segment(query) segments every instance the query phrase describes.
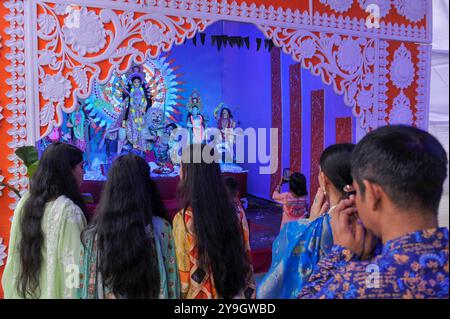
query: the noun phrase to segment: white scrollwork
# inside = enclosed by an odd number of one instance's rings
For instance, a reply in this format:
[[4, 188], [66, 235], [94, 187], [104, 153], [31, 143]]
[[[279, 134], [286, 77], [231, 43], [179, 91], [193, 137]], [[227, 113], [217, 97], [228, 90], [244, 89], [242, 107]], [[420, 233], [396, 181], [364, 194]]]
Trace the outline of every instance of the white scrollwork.
[[165, 26], [162, 28], [155, 24], [149, 21], [142, 24], [141, 33], [142, 37], [147, 45], [151, 45], [156, 46], [164, 42], [169, 42], [171, 38], [176, 36], [175, 32]]
[[[269, 28], [275, 21], [279, 26], [289, 22], [299, 27], [312, 25], [343, 30], [343, 36], [331, 35], [308, 32], [314, 36], [305, 36], [296, 40], [279, 41], [279, 46], [293, 55], [295, 59], [301, 60], [316, 74], [321, 74], [325, 82], [333, 84], [336, 91], [345, 94], [346, 103], [353, 106], [360, 102], [364, 105], [371, 100], [378, 103], [380, 99], [369, 98], [367, 92], [376, 81], [374, 68], [375, 52], [374, 43], [379, 40], [363, 37], [381, 33], [388, 38], [392, 36], [419, 39], [426, 39], [426, 30], [424, 26], [397, 25], [381, 22], [379, 30], [367, 30], [363, 19], [338, 16], [295, 10], [223, 0], [218, 2], [202, 0], [158, 1], [148, 0], [110, 0], [124, 5], [108, 5], [94, 10], [82, 5], [73, 5], [67, 0], [50, 1], [36, 0], [39, 14], [35, 17], [39, 46], [37, 53], [39, 86], [43, 97], [48, 96], [46, 112], [41, 113], [42, 126], [47, 126], [44, 135], [50, 131], [53, 125], [61, 125], [61, 109], [66, 112], [71, 112], [76, 104], [76, 96], [87, 97], [90, 93], [92, 80], [97, 79], [101, 83], [106, 82], [114, 69], [124, 72], [133, 62], [138, 63], [143, 62], [146, 55], [155, 57], [162, 51], [169, 51], [173, 44], [181, 43], [217, 20], [230, 17], [234, 20], [249, 19], [263, 30]], [[339, 12], [348, 11], [354, 1], [344, 0], [322, 1]], [[46, 87], [45, 81], [50, 81], [49, 77], [59, 73], [69, 82], [56, 82], [59, 88], [52, 91]], [[382, 15], [389, 12], [393, 0], [374, 0], [380, 7]], [[72, 84], [74, 95], [69, 98], [62, 94], [58, 95], [68, 83]], [[287, 32], [302, 33], [291, 26], [278, 27]], [[309, 60], [318, 55], [321, 61], [317, 66]], [[68, 18], [75, 14], [79, 23], [79, 27]], [[371, 116], [363, 105], [364, 121]], [[166, 10], [179, 10], [179, 14], [170, 16]], [[23, 30], [15, 29], [13, 34], [20, 35]], [[55, 114], [56, 120], [47, 120], [51, 114]], [[142, 53], [142, 42], [149, 48]], [[55, 112], [50, 109], [48, 103], [54, 104]], [[360, 6], [364, 6], [367, 1], [359, 0]], [[16, 97], [23, 97], [22, 92], [16, 92]], [[62, 103], [60, 96], [65, 96]]]
[[[393, 3], [399, 13], [412, 23], [397, 23], [381, 21], [379, 29], [367, 29], [365, 19], [306, 10], [302, 11], [235, 1], [179, 0], [113, 0], [96, 2], [96, 9], [90, 10], [86, 5], [87, 1], [47, 0], [8, 0], [1, 3], [10, 11], [4, 18], [9, 24], [5, 31], [9, 38], [5, 43], [9, 50], [4, 57], [9, 60], [7, 84], [11, 87], [6, 94], [10, 101], [4, 106], [8, 111], [6, 120], [10, 125], [7, 144], [11, 152], [6, 156], [10, 162], [8, 183], [24, 192], [27, 187], [26, 169], [13, 153], [15, 149], [27, 143], [27, 129], [39, 132], [39, 128], [27, 127], [27, 105], [34, 101], [26, 101], [25, 76], [24, 22], [34, 21], [35, 25], [29, 26], [38, 39], [30, 39], [40, 46], [33, 52], [37, 70], [35, 88], [43, 88], [39, 93], [45, 105], [37, 105], [43, 136], [51, 130], [53, 125], [60, 125], [62, 120], [61, 110], [69, 112], [75, 108], [77, 96], [88, 97], [93, 79], [106, 82], [114, 70], [125, 72], [131, 64], [143, 62], [146, 56], [155, 57], [162, 51], [169, 51], [173, 44], [180, 44], [215, 21], [227, 19], [254, 23], [270, 38], [315, 75], [320, 75], [326, 84], [332, 84], [336, 92], [344, 95], [345, 102], [353, 107], [354, 115], [360, 117], [362, 127], [370, 129], [387, 122], [387, 110], [388, 72], [398, 88], [409, 87], [415, 71], [414, 67], [401, 69], [399, 65], [412, 62], [404, 55], [388, 66], [389, 55], [387, 48], [390, 39], [419, 42], [430, 42], [427, 31], [428, 25], [418, 24], [430, 10], [431, 1], [421, 0], [358, 0], [362, 9], [369, 2], [379, 4], [382, 16], [387, 15]], [[425, 126], [427, 99], [427, 60], [429, 56], [428, 46], [419, 46], [418, 82], [415, 109], [416, 124]], [[320, 0], [330, 6], [333, 2], [337, 12], [347, 12], [351, 6], [350, 1]], [[36, 16], [24, 18], [24, 5], [30, 3], [37, 4]], [[343, 52], [354, 46], [353, 56], [360, 60], [359, 65], [345, 58]], [[68, 100], [66, 91], [70, 83], [73, 94]], [[48, 84], [51, 80], [56, 83], [57, 89], [49, 89]], [[320, 27], [322, 33], [309, 31], [312, 27]], [[12, 192], [8, 192], [11, 198], [18, 199]], [[60, 73], [64, 80], [54, 78]], [[85, 5], [72, 5], [74, 1]]]
[[[0, 185], [0, 198], [2, 195], [2, 191], [5, 187]], [[4, 181], [4, 176], [0, 175], [0, 183]], [[1, 170], [0, 172], [1, 174]]]
[[[289, 30], [277, 27], [260, 27], [266, 37], [270, 38], [276, 46], [282, 47], [284, 52], [292, 55], [293, 59], [302, 63], [302, 67], [308, 69], [315, 75], [320, 75], [324, 83], [332, 84], [336, 94], [344, 94], [344, 102], [349, 106], [353, 107], [354, 115], [360, 118], [361, 127], [368, 129], [377, 127], [377, 123], [372, 106], [374, 101], [367, 91], [373, 90], [374, 83], [370, 79], [374, 77], [375, 49], [376, 40], [357, 37], [348, 37], [335, 34], [317, 33], [304, 30]], [[306, 55], [303, 50], [306, 46], [310, 53], [314, 47], [314, 56]], [[363, 104], [359, 106], [357, 96]], [[313, 63], [312, 58], [320, 61]]]
[[361, 65], [362, 60], [362, 56], [361, 47], [359, 41], [349, 38], [344, 40], [343, 40], [338, 49], [337, 62], [341, 69], [346, 71], [349, 73], [354, 73]]
[[64, 25], [61, 30], [66, 44], [71, 45], [74, 52], [81, 56], [85, 56], [88, 53], [97, 53], [106, 46], [106, 31], [102, 22], [101, 21], [99, 16], [93, 11], [89, 11], [84, 6], [79, 12], [79, 20], [75, 23], [67, 23], [71, 20], [66, 19]]
[[[10, 91], [5, 92], [10, 101], [5, 108], [10, 112], [6, 120], [12, 126], [6, 131], [10, 139], [7, 145], [10, 150], [10, 154], [5, 154], [11, 165], [7, 170], [12, 176], [7, 179], [8, 184], [18, 189], [22, 194], [27, 190], [28, 181], [26, 168], [19, 160], [14, 152], [17, 148], [26, 144], [27, 133], [26, 122], [26, 106], [25, 101], [26, 97], [25, 88], [25, 60], [24, 31], [24, 0], [9, 0], [2, 3], [10, 12], [4, 16], [5, 20], [9, 22], [9, 26], [4, 30], [11, 38], [4, 43], [11, 51], [4, 56], [11, 63], [5, 68], [9, 75], [6, 82], [10, 87]], [[18, 199], [17, 195], [10, 190], [7, 195], [15, 201], [9, 205], [9, 209], [14, 209]]]
[[415, 106], [416, 108], [416, 123], [415, 121], [416, 126], [426, 130], [428, 129], [428, 119], [427, 115], [429, 111], [429, 106], [430, 100], [429, 96], [430, 78], [428, 74], [431, 56], [431, 46], [427, 45], [420, 45], [418, 48], [419, 53], [418, 56], [419, 62], [417, 65], [418, 69], [417, 73], [418, 79], [417, 79], [416, 102]]
[[413, 114], [411, 108], [411, 104], [409, 98], [404, 94], [403, 89], [396, 98], [394, 98], [393, 102], [393, 106], [391, 111], [389, 115], [389, 124], [393, 125], [394, 124], [407, 124], [411, 125], [413, 122]]
[[368, 5], [373, 4], [374, 4], [378, 7], [380, 11], [378, 12], [380, 13], [379, 18], [383, 18], [384, 17], [388, 14], [391, 9], [392, 5], [392, 1], [390, 0], [358, 0], [360, 7], [364, 10], [366, 9]]
[[316, 51], [316, 44], [314, 40], [312, 39], [306, 39], [300, 43], [298, 47], [298, 51], [300, 52], [301, 59], [309, 59], [313, 57], [315, 55]]
[[3, 238], [0, 238], [0, 267], [4, 265], [4, 259], [5, 259], [7, 255], [6, 252], [6, 248], [7, 248], [3, 243]]
[[40, 90], [44, 99], [53, 102], [63, 102], [65, 98], [70, 97], [71, 91], [71, 85], [69, 81], [61, 74], [51, 75], [46, 74], [42, 80], [42, 84], [40, 86]]
[[47, 50], [40, 50], [39, 53], [38, 61], [39, 65], [44, 66], [48, 65], [52, 65], [54, 66], [57, 61], [56, 55], [55, 55], [53, 51]]
[[372, 90], [369, 90], [363, 89], [358, 93], [357, 98], [357, 105], [358, 105], [365, 109], [369, 109], [373, 104], [373, 94]]
[[418, 22], [422, 20], [426, 14], [429, 3], [426, 3], [431, 0], [395, 0], [394, 4], [399, 14], [403, 16], [407, 19], [412, 22]]
[[404, 89], [410, 86], [414, 79], [415, 72], [413, 64], [411, 60], [411, 53], [402, 42], [399, 48], [395, 51], [393, 60], [391, 64], [390, 71], [390, 77], [393, 83], [396, 87], [400, 89]]
[[47, 14], [40, 14], [37, 21], [42, 36], [47, 36], [49, 35], [55, 30], [56, 26], [56, 22], [55, 18], [51, 15]]
[[388, 124], [386, 120], [386, 114], [388, 107], [387, 102], [388, 98], [387, 94], [388, 90], [388, 65], [389, 51], [388, 53], [389, 42], [382, 39], [379, 43], [378, 69], [378, 126], [384, 126]]
[[341, 13], [348, 11], [351, 7], [353, 2], [353, 0], [320, 0], [320, 2], [331, 7], [334, 11]]
[[[37, 57], [38, 62], [39, 88], [43, 98], [48, 101], [40, 112], [40, 126], [46, 128], [43, 136], [49, 133], [55, 125], [60, 126], [62, 121], [61, 111], [70, 112], [75, 108], [77, 96], [85, 98], [91, 94], [91, 82], [94, 78], [100, 83], [105, 83], [109, 78], [114, 70], [126, 71], [132, 62], [142, 63], [146, 56], [155, 57], [159, 55], [161, 51], [169, 51], [174, 44], [181, 44], [185, 39], [193, 36], [197, 32], [202, 30], [214, 20], [198, 19], [179, 16], [169, 16], [157, 11], [145, 14], [139, 15], [132, 11], [122, 11], [105, 8], [95, 11], [83, 6], [72, 7], [59, 3], [59, 5], [47, 3], [43, 0], [38, 0], [37, 5], [41, 14], [37, 21], [38, 37], [42, 44]], [[62, 25], [58, 17], [73, 14], [78, 18], [68, 21], [68, 16]], [[207, 10], [209, 2], [205, 1], [200, 4], [199, 10]], [[138, 47], [140, 43], [144, 43], [148, 50], [142, 53], [142, 46]], [[106, 62], [107, 70], [100, 68], [99, 64]], [[166, 7], [167, 2], [157, 2], [158, 6]], [[73, 83], [75, 83], [74, 94], [70, 95]], [[49, 118], [52, 114], [57, 118], [53, 120]], [[173, 7], [178, 2], [170, 2]], [[72, 97], [72, 104], [68, 103]]]
[[[334, 28], [337, 26], [350, 34], [363, 32], [368, 36], [375, 34], [379, 34], [386, 39], [392, 38], [411, 41], [424, 40], [431, 42], [426, 31], [426, 27], [402, 23], [401, 24], [381, 21], [380, 28], [376, 28], [368, 29], [365, 25], [365, 18], [358, 18], [341, 15], [349, 11], [352, 5], [356, 1], [350, 0], [319, 0], [340, 14], [337, 16], [315, 11], [311, 17], [308, 11], [302, 12], [296, 9], [293, 13], [291, 8], [286, 8], [261, 5], [257, 5], [249, 1], [240, 3], [232, 0], [209, 1], [203, 0], [180, 0], [178, 1], [169, 1], [168, 8], [183, 10], [183, 15], [189, 12], [195, 11], [223, 15], [222, 20], [231, 17], [234, 19], [243, 18], [252, 18], [254, 24], [261, 24], [262, 21], [257, 22], [256, 20], [275, 21], [282, 23], [294, 23], [298, 26], [303, 26], [312, 25], [328, 28]], [[389, 12], [392, 6], [393, 0], [357, 0], [364, 11], [368, 4], [375, 4], [379, 6], [380, 10], [380, 17], [385, 17]], [[110, 1], [131, 4], [140, 3], [142, 8], [161, 7], [167, 7], [167, 5], [153, 0], [112, 0]], [[431, 1], [427, 1], [426, 6], [431, 5]]]

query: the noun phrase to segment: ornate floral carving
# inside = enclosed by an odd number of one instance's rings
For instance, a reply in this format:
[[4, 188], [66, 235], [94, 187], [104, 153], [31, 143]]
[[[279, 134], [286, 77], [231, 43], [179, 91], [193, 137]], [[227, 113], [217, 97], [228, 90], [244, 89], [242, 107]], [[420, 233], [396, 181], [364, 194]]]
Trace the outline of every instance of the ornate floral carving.
[[4, 264], [4, 260], [6, 257], [7, 256], [6, 252], [6, 248], [7, 248], [3, 243], [3, 238], [0, 238], [0, 266], [3, 266]]
[[149, 21], [142, 24], [141, 31], [142, 38], [143, 38], [147, 45], [156, 46], [164, 42], [169, 42], [171, 38], [175, 38], [175, 32], [165, 26], [162, 28], [155, 24]]
[[415, 125], [419, 127], [426, 130], [428, 129], [428, 117], [427, 115], [429, 111], [429, 93], [430, 81], [429, 70], [431, 55], [431, 51], [432, 47], [428, 45], [420, 45], [418, 48], [419, 53], [418, 56], [419, 61], [417, 65], [418, 70], [417, 72], [418, 80], [417, 78], [416, 100], [415, 107], [416, 111], [415, 115], [416, 119]]
[[[4, 176], [1, 175], [1, 169], [0, 171], [0, 183], [4, 181]], [[0, 198], [2, 195], [2, 191], [5, 187], [0, 185]]]
[[[271, 20], [280, 23], [292, 23], [298, 26], [307, 25], [317, 25], [348, 30], [347, 35], [339, 36], [331, 36], [320, 34], [291, 41], [289, 36], [278, 43], [287, 52], [291, 53], [298, 60], [302, 60], [315, 74], [321, 74], [325, 82], [332, 83], [338, 92], [345, 93], [346, 103], [353, 106], [357, 103], [370, 100], [367, 94], [374, 82], [375, 40], [361, 37], [362, 33], [368, 32], [365, 26], [364, 19], [360, 19], [315, 13], [312, 17], [308, 11], [302, 12], [269, 6], [223, 1], [214, 3], [204, 0], [158, 1], [146, 0], [132, 1], [124, 0], [111, 2], [126, 3], [130, 11], [118, 10], [119, 6], [113, 5], [93, 11], [83, 6], [75, 7], [79, 15], [80, 28], [75, 28], [62, 18], [71, 12], [70, 1], [61, 0], [56, 3], [37, 0], [39, 16], [35, 19], [41, 45], [38, 51], [39, 77], [39, 87], [45, 87], [43, 80], [59, 72], [74, 88], [74, 101], [64, 95], [64, 104], [52, 97], [49, 90], [44, 91], [56, 110], [52, 112], [46, 103], [47, 112], [41, 113], [42, 127], [51, 113], [56, 115], [55, 121], [49, 121], [44, 134], [50, 131], [54, 122], [58, 126], [61, 122], [61, 108], [70, 113], [76, 103], [76, 95], [83, 97], [90, 95], [91, 79], [98, 79], [102, 84], [111, 74], [113, 69], [124, 70], [133, 62], [142, 62], [146, 55], [154, 57], [162, 51], [170, 50], [174, 43], [182, 43], [186, 37], [190, 37], [214, 21], [201, 18], [195, 13], [212, 13], [225, 16], [232, 15], [233, 19], [250, 18], [262, 29], [270, 28]], [[382, 32], [386, 36], [425, 38], [425, 27], [382, 24], [379, 30], [371, 30], [371, 34]], [[352, 0], [320, 0], [338, 12], [344, 12], [351, 8]], [[380, 7], [382, 16], [389, 12], [392, 0], [374, 0]], [[169, 16], [160, 10], [148, 10], [153, 7], [180, 10], [178, 16]], [[135, 45], [143, 42], [149, 47], [147, 52], [141, 52]], [[291, 27], [279, 27], [288, 34], [299, 32]], [[317, 66], [310, 60], [316, 55], [322, 60]], [[110, 66], [106, 73], [99, 68], [100, 63]], [[359, 0], [361, 8], [367, 5], [367, 1]], [[354, 30], [359, 36], [351, 35]]]
[[408, 97], [404, 94], [403, 89], [396, 98], [394, 98], [393, 102], [393, 106], [391, 111], [389, 115], [389, 124], [413, 124], [413, 116], [410, 101]]
[[64, 99], [69, 97], [71, 93], [71, 85], [69, 81], [65, 77], [60, 74], [52, 75], [47, 74], [42, 81], [40, 88], [43, 98], [52, 102], [60, 102], [64, 101]]
[[300, 53], [301, 59], [309, 59], [313, 57], [316, 52], [316, 44], [313, 39], [307, 39], [303, 41], [302, 41], [298, 47], [298, 52]]
[[418, 22], [422, 20], [426, 14], [428, 4], [426, 2], [430, 0], [394, 0], [395, 6], [399, 14], [403, 16], [407, 19], [412, 22]]
[[362, 60], [362, 56], [360, 44], [354, 39], [349, 38], [344, 40], [343, 40], [338, 50], [337, 61], [341, 69], [347, 71], [348, 73], [352, 73], [360, 67]]
[[391, 0], [358, 0], [359, 3], [361, 8], [364, 10], [366, 10], [366, 9], [369, 4], [373, 4], [377, 5], [380, 10], [380, 18], [385, 17], [389, 12], [391, 10], [392, 2]]
[[99, 16], [93, 11], [89, 11], [84, 7], [76, 15], [80, 16], [74, 22], [70, 19], [66, 19], [65, 24], [62, 28], [61, 31], [64, 37], [65, 43], [72, 46], [73, 51], [82, 56], [86, 55], [86, 53], [97, 53], [106, 46], [106, 31], [102, 22], [101, 21]]
[[390, 77], [393, 83], [396, 87], [400, 89], [404, 89], [410, 86], [414, 79], [415, 69], [414, 71], [414, 66], [411, 60], [411, 52], [407, 49], [403, 43], [402, 43], [399, 48], [395, 51], [393, 60], [391, 64], [390, 71]]
[[[167, 16], [158, 11], [137, 15], [132, 11], [123, 11], [106, 8], [94, 11], [82, 6], [72, 8], [62, 4], [57, 5], [48, 3], [43, 0], [38, 0], [37, 4], [40, 10], [41, 14], [55, 19], [46, 18], [41, 21], [56, 21], [56, 25], [51, 33], [40, 29], [44, 25], [37, 22], [38, 37], [41, 41], [37, 59], [38, 65], [39, 88], [42, 96], [48, 103], [40, 106], [40, 126], [46, 128], [44, 136], [50, 132], [54, 126], [62, 123], [62, 110], [69, 113], [75, 108], [77, 96], [85, 98], [91, 93], [91, 81], [95, 79], [104, 84], [115, 69], [124, 72], [133, 62], [140, 63], [144, 61], [146, 56], [155, 57], [159, 55], [161, 51], [169, 51], [174, 43], [181, 44], [186, 38], [191, 37], [198, 31], [203, 31], [206, 26], [213, 22], [212, 20], [190, 18], [181, 16]], [[144, 43], [148, 48], [145, 53], [136, 47], [140, 43]], [[56, 17], [67, 15], [62, 25]], [[198, 9], [207, 10], [206, 0]], [[166, 7], [167, 2], [159, 2], [154, 5]], [[71, 14], [79, 15], [76, 19], [69, 19]], [[74, 95], [65, 94], [73, 88]], [[107, 66], [104, 74], [105, 68], [100, 68], [99, 63]], [[173, 7], [177, 2], [168, 3]], [[49, 119], [53, 114], [54, 120]]]
[[354, 0], [320, 0], [320, 2], [331, 7], [334, 11], [342, 13], [348, 11], [352, 5], [353, 1]]
[[383, 126], [387, 124], [386, 117], [387, 117], [386, 112], [388, 107], [387, 103], [388, 95], [387, 97], [388, 87], [388, 63], [389, 51], [388, 53], [389, 42], [382, 39], [379, 43], [378, 69], [378, 125]]
[[369, 90], [363, 89], [358, 93], [357, 98], [357, 105], [365, 109], [369, 109], [373, 104], [373, 94], [372, 90]]
[[[25, 192], [28, 184], [28, 180], [26, 174], [26, 167], [22, 164], [14, 153], [15, 149], [26, 144], [27, 135], [26, 124], [26, 107], [25, 100], [26, 96], [25, 89], [25, 56], [24, 33], [24, 4], [23, 0], [9, 0], [2, 3], [10, 12], [3, 18], [10, 23], [5, 32], [11, 37], [5, 44], [11, 50], [4, 56], [11, 63], [5, 68], [9, 75], [6, 82], [10, 87], [10, 90], [5, 93], [10, 100], [6, 107], [10, 112], [6, 120], [11, 126], [6, 133], [10, 136], [7, 145], [10, 150], [10, 154], [5, 154], [11, 165], [7, 170], [11, 175], [6, 182], [12, 186], [18, 188], [21, 193]], [[8, 197], [18, 200], [17, 196], [13, 191], [8, 191]], [[10, 210], [15, 208], [16, 201], [9, 205]]]
[[157, 25], [152, 23], [153, 22], [145, 22], [147, 23], [143, 23], [141, 31], [142, 33], [142, 37], [146, 43], [146, 44], [151, 45], [157, 45], [163, 41], [165, 37], [163, 32]]
[[[5, 68], [9, 74], [7, 84], [11, 87], [6, 96], [11, 100], [5, 107], [8, 111], [6, 121], [12, 126], [8, 129], [10, 154], [6, 155], [11, 164], [8, 170], [12, 177], [8, 178], [9, 184], [19, 187], [22, 193], [27, 187], [26, 170], [13, 153], [16, 148], [25, 145], [27, 137], [26, 101], [24, 82], [25, 75], [24, 22], [30, 19], [24, 19], [24, 6], [34, 2], [38, 8], [39, 15], [31, 17], [34, 22], [32, 33], [38, 36], [39, 47], [33, 52], [38, 70], [33, 88], [45, 87], [44, 78], [60, 73], [72, 85], [74, 96], [88, 96], [92, 79], [106, 81], [114, 69], [123, 72], [134, 62], [142, 62], [146, 55], [154, 57], [162, 51], [169, 51], [174, 43], [179, 44], [213, 22], [230, 17], [234, 20], [254, 23], [280, 46], [314, 74], [321, 75], [324, 82], [333, 85], [336, 92], [344, 94], [346, 103], [353, 106], [355, 115], [360, 117], [362, 126], [368, 130], [386, 122], [388, 70], [391, 71], [391, 79], [401, 86], [409, 85], [410, 73], [399, 70], [393, 64], [388, 68], [388, 53], [386, 49], [390, 39], [419, 42], [431, 42], [424, 24], [411, 23], [397, 24], [381, 21], [379, 29], [367, 30], [364, 18], [353, 18], [323, 13], [285, 9], [223, 0], [214, 3], [204, 0], [180, 0], [176, 1], [144, 0], [109, 0], [107, 6], [90, 11], [87, 7], [79, 7], [82, 29], [89, 21], [94, 27], [86, 30], [95, 36], [90, 38], [79, 34], [65, 23], [61, 23], [70, 11], [71, 0], [44, 1], [7, 0], [2, 3], [10, 12], [3, 18], [11, 24], [4, 30], [10, 37], [4, 44], [11, 50], [4, 55], [11, 63]], [[388, 13], [392, 2], [400, 14], [413, 23], [422, 21], [431, 3], [425, 0], [370, 0], [379, 5], [383, 16]], [[48, 100], [40, 108], [41, 131], [50, 131], [53, 124], [60, 125], [61, 109], [70, 113], [77, 101], [65, 98], [63, 104], [46, 88]], [[425, 47], [419, 53], [419, 63], [417, 67], [418, 82], [415, 108], [416, 124], [425, 125], [427, 98], [427, 61], [429, 53]], [[345, 39], [358, 40], [361, 61], [356, 69], [338, 53]], [[322, 1], [328, 5], [333, 2], [337, 10], [348, 10], [349, 1]], [[145, 26], [158, 25], [163, 32], [158, 36], [149, 34]], [[309, 32], [311, 26], [321, 26], [322, 33]], [[145, 53], [135, 46], [144, 43], [149, 47]], [[29, 127], [28, 135], [39, 130], [34, 127]], [[368, 1], [359, 0], [362, 9]], [[333, 34], [337, 28], [342, 34]], [[175, 31], [169, 38], [169, 30]], [[9, 197], [16, 198], [10, 191]]]
[[[375, 60], [375, 40], [357, 37], [348, 37], [335, 34], [317, 33], [304, 30], [289, 30], [277, 27], [260, 27], [266, 37], [271, 38], [276, 46], [282, 47], [284, 52], [293, 56], [294, 60], [301, 62], [303, 67], [308, 69], [315, 75], [321, 75], [323, 82], [327, 84], [332, 84], [336, 93], [344, 95], [344, 100], [347, 105], [354, 107], [355, 116], [360, 117], [361, 126], [368, 129], [377, 127], [377, 121], [372, 106], [374, 105], [368, 105], [368, 101], [372, 101], [365, 92], [360, 94], [360, 100], [364, 101], [364, 105], [357, 104], [357, 98], [362, 90], [372, 90], [373, 82], [367, 80], [373, 77]], [[306, 57], [302, 49], [304, 47], [312, 47], [311, 42], [314, 41], [315, 53], [311, 58]], [[319, 62], [313, 62], [312, 59], [319, 60]], [[303, 44], [306, 40], [308, 44]], [[358, 106], [358, 112], [356, 106]]]
[[354, 18], [352, 19], [348, 16], [339, 15], [339, 16], [323, 14], [317, 12], [313, 15], [312, 20], [314, 25], [326, 28], [338, 28], [342, 31], [348, 34], [365, 33], [369, 36], [378, 35], [385, 39], [399, 39], [410, 41], [424, 41], [431, 42], [430, 34], [424, 26], [420, 26], [408, 24], [407, 25], [388, 22], [381, 20], [379, 28], [368, 29], [366, 25], [366, 18]]
[[48, 65], [55, 65], [55, 64], [57, 61], [56, 57], [53, 51], [47, 50], [40, 50], [39, 53], [38, 61], [39, 65], [43, 66]]
[[55, 30], [56, 26], [56, 22], [55, 18], [51, 15], [47, 14], [40, 14], [38, 17], [38, 23], [40, 30], [41, 34], [45, 36], [49, 35]]
[[58, 15], [64, 15], [68, 13], [68, 9], [70, 5], [68, 4], [60, 3], [56, 3], [54, 7], [54, 12]]

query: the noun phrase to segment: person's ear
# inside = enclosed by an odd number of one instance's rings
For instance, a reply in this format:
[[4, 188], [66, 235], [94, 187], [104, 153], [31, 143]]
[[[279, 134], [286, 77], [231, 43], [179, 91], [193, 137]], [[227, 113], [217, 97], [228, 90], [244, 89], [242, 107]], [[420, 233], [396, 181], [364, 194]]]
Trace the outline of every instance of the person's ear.
[[321, 170], [319, 174], [319, 184], [325, 196], [329, 190], [330, 181], [327, 176], [326, 176], [322, 170]]
[[383, 189], [378, 184], [371, 182], [367, 180], [363, 180], [363, 183], [365, 187], [364, 198], [365, 196], [365, 201], [369, 208], [373, 211], [379, 211], [381, 208], [381, 201], [383, 193]]
[[324, 173], [325, 172], [321, 171], [321, 175], [323, 186], [326, 189], [328, 189], [330, 183], [331, 183], [329, 179]]

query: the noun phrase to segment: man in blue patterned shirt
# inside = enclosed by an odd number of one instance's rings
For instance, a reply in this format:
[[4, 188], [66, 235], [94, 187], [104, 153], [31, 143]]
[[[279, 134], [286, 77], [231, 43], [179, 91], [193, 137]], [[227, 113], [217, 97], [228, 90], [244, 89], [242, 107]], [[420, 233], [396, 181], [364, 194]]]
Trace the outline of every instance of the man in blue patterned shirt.
[[[433, 136], [417, 128], [399, 125], [379, 128], [368, 134], [358, 143], [352, 155], [352, 172], [356, 194], [338, 205], [332, 214], [331, 224], [335, 244], [331, 252], [319, 262], [307, 284], [300, 293], [299, 298], [449, 298], [449, 268], [448, 255], [449, 249], [448, 228], [438, 228], [437, 213], [447, 173], [447, 156], [442, 146]], [[369, 257], [377, 241], [379, 237], [383, 244], [382, 252], [374, 257]]]

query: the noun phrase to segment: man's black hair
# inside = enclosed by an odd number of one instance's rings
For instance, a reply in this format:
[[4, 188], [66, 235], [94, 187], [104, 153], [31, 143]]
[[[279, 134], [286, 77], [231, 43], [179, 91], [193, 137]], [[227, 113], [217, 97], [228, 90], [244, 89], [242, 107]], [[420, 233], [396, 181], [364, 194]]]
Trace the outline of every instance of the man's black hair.
[[367, 134], [357, 145], [352, 154], [351, 168], [353, 177], [358, 184], [363, 197], [365, 192], [363, 181], [367, 180], [380, 185], [395, 205], [402, 208], [419, 208], [432, 211], [437, 214], [440, 200], [443, 192], [443, 184], [447, 175], [447, 166], [448, 162], [446, 152], [437, 139], [427, 132], [414, 127], [402, 125], [393, 125], [379, 128]]

